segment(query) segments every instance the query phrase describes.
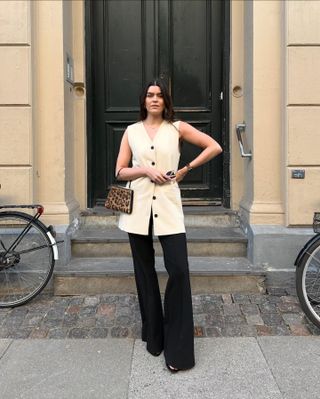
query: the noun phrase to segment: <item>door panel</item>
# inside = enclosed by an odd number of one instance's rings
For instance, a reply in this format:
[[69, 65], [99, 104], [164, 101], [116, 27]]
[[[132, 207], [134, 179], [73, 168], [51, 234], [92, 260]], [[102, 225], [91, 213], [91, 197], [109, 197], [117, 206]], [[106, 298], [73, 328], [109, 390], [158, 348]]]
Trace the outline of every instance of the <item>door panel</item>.
[[[114, 168], [121, 137], [127, 125], [138, 121], [139, 109], [139, 95], [145, 83], [158, 76], [166, 80], [172, 93], [177, 118], [186, 121], [215, 138], [218, 142], [222, 142], [222, 126], [220, 93], [222, 89], [222, 43], [223, 21], [223, 2], [206, 0], [104, 0], [86, 2], [87, 32], [90, 36], [88, 56], [88, 79], [91, 89], [90, 103], [91, 121], [88, 131], [89, 173], [89, 206], [101, 205], [104, 201], [107, 187], [114, 182]], [[222, 192], [222, 156], [209, 163], [190, 172], [180, 186], [182, 190], [182, 197], [196, 202], [202, 200], [221, 204]], [[195, 158], [201, 149], [184, 142], [180, 164], [183, 165]]]

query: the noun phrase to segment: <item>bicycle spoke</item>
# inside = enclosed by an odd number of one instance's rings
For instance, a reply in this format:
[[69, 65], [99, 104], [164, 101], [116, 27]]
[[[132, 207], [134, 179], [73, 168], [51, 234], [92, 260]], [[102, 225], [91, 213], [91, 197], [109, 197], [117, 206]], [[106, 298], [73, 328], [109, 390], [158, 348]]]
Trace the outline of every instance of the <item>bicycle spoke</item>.
[[[47, 283], [52, 273], [54, 263], [52, 245], [45, 232], [36, 221], [30, 222], [30, 217], [24, 215], [18, 212], [0, 212], [0, 229], [1, 239], [0, 248], [2, 247], [4, 251], [3, 255], [7, 261], [4, 260], [4, 266], [0, 271], [0, 307], [15, 306], [22, 304], [31, 299], [41, 291]], [[15, 248], [7, 252], [6, 248]]]

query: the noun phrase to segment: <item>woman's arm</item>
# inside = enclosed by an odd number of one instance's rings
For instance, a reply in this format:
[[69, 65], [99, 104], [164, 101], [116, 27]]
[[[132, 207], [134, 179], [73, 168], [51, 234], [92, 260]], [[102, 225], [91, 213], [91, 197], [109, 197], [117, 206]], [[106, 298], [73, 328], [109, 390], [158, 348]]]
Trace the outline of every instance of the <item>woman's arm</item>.
[[158, 184], [162, 184], [166, 182], [170, 179], [166, 175], [154, 168], [148, 167], [129, 167], [129, 164], [132, 157], [131, 147], [129, 146], [127, 129], [122, 138], [121, 142], [118, 156], [116, 164], [115, 173], [117, 179], [127, 181], [136, 179], [142, 177], [148, 177], [154, 182]]
[[[222, 148], [213, 138], [206, 134], [200, 131], [189, 124], [181, 121], [179, 128], [180, 135], [180, 139], [196, 145], [204, 150], [194, 159], [189, 162], [189, 166], [192, 168], [195, 168], [207, 162], [222, 152]], [[176, 180], [179, 182], [184, 178], [188, 171], [188, 167], [185, 166], [176, 172]]]

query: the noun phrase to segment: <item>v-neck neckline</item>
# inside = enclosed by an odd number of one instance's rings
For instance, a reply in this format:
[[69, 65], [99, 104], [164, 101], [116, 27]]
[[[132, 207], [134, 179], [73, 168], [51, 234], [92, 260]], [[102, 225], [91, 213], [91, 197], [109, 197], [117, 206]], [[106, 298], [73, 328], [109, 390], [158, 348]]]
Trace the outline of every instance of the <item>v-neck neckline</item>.
[[145, 133], [151, 142], [155, 142], [154, 141], [158, 135], [165, 121], [164, 119], [159, 126], [153, 138], [151, 138], [145, 126], [143, 120], [142, 122], [143, 128]]

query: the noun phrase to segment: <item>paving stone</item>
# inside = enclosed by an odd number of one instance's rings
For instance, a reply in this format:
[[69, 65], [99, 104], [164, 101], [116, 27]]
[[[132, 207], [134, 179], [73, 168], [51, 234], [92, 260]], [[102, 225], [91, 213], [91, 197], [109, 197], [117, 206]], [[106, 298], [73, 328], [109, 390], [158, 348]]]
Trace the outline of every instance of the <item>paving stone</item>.
[[234, 303], [245, 304], [251, 304], [250, 299], [248, 295], [237, 293], [233, 294], [232, 295], [232, 296]]
[[233, 302], [231, 294], [222, 294], [222, 299], [224, 304], [232, 304]]
[[0, 330], [0, 338], [7, 338], [8, 336], [9, 330], [6, 328], [1, 327]]
[[294, 303], [286, 302], [282, 302], [278, 304], [278, 309], [282, 312], [301, 312], [301, 308], [298, 304]]
[[277, 325], [283, 323], [283, 319], [282, 319], [281, 315], [274, 313], [268, 313], [264, 314], [261, 314], [262, 320], [263, 320], [265, 325], [272, 326]]
[[295, 296], [289, 295], [284, 296], [280, 297], [281, 302], [290, 303], [300, 304], [299, 303], [299, 299]]
[[259, 304], [263, 304], [267, 302], [268, 302], [267, 295], [253, 294], [251, 296], [250, 294], [250, 299], [251, 303], [261, 305]]
[[62, 326], [62, 325], [64, 321], [63, 319], [49, 319], [45, 318], [41, 320], [41, 325], [49, 328], [53, 328], [58, 326]]
[[83, 318], [79, 319], [78, 324], [77, 322], [78, 326], [79, 327], [83, 328], [88, 327], [95, 327], [96, 323], [96, 319], [93, 317], [86, 317], [88, 318]]
[[222, 304], [223, 302], [223, 300], [222, 295], [218, 295], [215, 294], [211, 295], [204, 295], [202, 296], [202, 300], [203, 304]]
[[244, 337], [256, 337], [257, 335], [257, 331], [255, 326], [251, 325], [240, 325], [239, 328], [240, 326], [241, 335]]
[[228, 316], [224, 316], [224, 320], [226, 325], [235, 325], [246, 324], [246, 321], [245, 316], [241, 315], [226, 315]]
[[312, 333], [311, 334], [316, 336], [320, 336], [320, 329], [316, 326], [310, 322], [307, 325], [308, 330]]
[[53, 308], [55, 309], [50, 309], [46, 315], [46, 319], [59, 319], [64, 317], [65, 312], [65, 308]]
[[128, 337], [129, 333], [129, 329], [125, 327], [121, 327], [117, 326], [118, 327], [113, 327], [111, 330], [111, 336], [114, 337], [119, 337], [123, 338]]
[[65, 313], [68, 314], [79, 314], [81, 308], [79, 304], [72, 304], [67, 308], [66, 309]]
[[194, 336], [197, 337], [201, 337], [205, 336], [204, 328], [200, 326], [195, 326], [194, 329]]
[[259, 306], [261, 313], [266, 314], [278, 313], [277, 306], [275, 304], [267, 303], [261, 303], [263, 304], [259, 304]]
[[22, 325], [25, 326], [35, 326], [39, 324], [40, 324], [41, 320], [43, 319], [42, 315], [36, 315], [32, 313], [33, 314], [27, 314], [24, 320], [23, 321]]
[[103, 303], [99, 305], [97, 309], [97, 315], [101, 315], [109, 317], [115, 317], [116, 305], [114, 304]]
[[289, 326], [292, 333], [292, 335], [301, 336], [307, 336], [311, 335], [311, 334], [310, 330], [305, 326], [307, 325], [299, 324], [292, 324]]
[[114, 326], [115, 323], [115, 319], [113, 319], [107, 318], [103, 316], [101, 317], [97, 317], [96, 320], [96, 327], [109, 327]]
[[287, 289], [286, 287], [286, 292], [288, 295], [297, 296], [296, 288], [294, 287], [288, 287]]
[[95, 316], [97, 309], [95, 306], [85, 306], [81, 308], [79, 312], [79, 316], [80, 318], [83, 317]]
[[267, 288], [267, 290], [268, 294], [278, 296], [282, 296], [287, 294], [285, 293], [287, 293], [285, 288], [271, 287], [269, 288]]
[[203, 302], [202, 301], [202, 296], [200, 295], [194, 295], [192, 298], [192, 303], [194, 307], [197, 306], [201, 305], [199, 306], [201, 306]]
[[84, 301], [84, 297], [75, 296], [73, 297], [69, 300], [69, 305], [81, 305]]
[[131, 337], [134, 338], [139, 338], [140, 340], [142, 331], [141, 328], [141, 323], [137, 324], [134, 324], [131, 328]]
[[32, 331], [32, 328], [18, 328], [16, 329], [8, 330], [7, 338], [18, 339], [24, 339], [28, 338]]
[[222, 337], [222, 333], [221, 328], [217, 327], [208, 327], [205, 329], [205, 333], [207, 337]]
[[101, 328], [95, 327], [90, 329], [89, 334], [90, 338], [106, 338], [108, 335], [108, 329], [106, 328]]
[[62, 325], [65, 327], [73, 327], [78, 321], [79, 320], [79, 316], [76, 314], [67, 314], [66, 316], [65, 314]]
[[87, 306], [94, 306], [98, 305], [100, 301], [99, 297], [95, 296], [89, 296], [91, 297], [86, 297], [84, 300], [84, 305]]
[[241, 310], [244, 315], [252, 315], [259, 314], [260, 312], [258, 305], [254, 304], [241, 304], [240, 307]]
[[283, 336], [285, 336], [290, 335], [290, 331], [286, 325], [272, 325], [271, 327], [272, 331], [272, 335]]
[[242, 334], [241, 327], [238, 325], [231, 326], [230, 325], [222, 327], [221, 332], [222, 330], [222, 336], [225, 337], [238, 337], [242, 336]]
[[269, 303], [276, 304], [280, 302], [281, 302], [281, 298], [282, 298], [281, 296], [269, 295], [268, 296], [267, 300], [268, 302]]
[[225, 325], [225, 321], [223, 316], [211, 315], [207, 315], [206, 320], [206, 325], [210, 327], [220, 327], [220, 328], [224, 326]]
[[206, 316], [208, 316], [204, 313], [202, 314], [195, 314], [193, 315], [194, 323], [195, 325], [199, 325], [204, 326], [206, 323]]
[[48, 328], [42, 328], [38, 327], [31, 332], [29, 336], [31, 338], [46, 338], [48, 334], [49, 330]]
[[261, 325], [257, 325], [256, 328], [258, 337], [259, 336], [269, 336], [273, 335], [273, 332], [271, 326]]
[[241, 315], [240, 305], [238, 304], [234, 304], [234, 303], [232, 304], [225, 304], [222, 306], [223, 310], [223, 314], [227, 316], [232, 315]]
[[70, 329], [67, 336], [69, 337], [67, 338], [74, 338], [78, 339], [89, 338], [90, 336], [90, 332], [89, 328], [73, 328], [71, 329]]
[[0, 326], [4, 323], [7, 317], [7, 314], [0, 314]]
[[204, 312], [216, 315], [222, 315], [223, 313], [223, 309], [222, 305], [221, 305], [217, 303], [210, 303], [206, 304], [203, 304], [203, 309], [202, 309]]
[[68, 333], [69, 329], [65, 328], [53, 328], [55, 329], [50, 329], [48, 333], [48, 338], [57, 339], [62, 339], [66, 338]]
[[250, 315], [245, 315], [246, 321], [248, 325], [264, 325], [264, 321], [263, 320], [259, 314], [254, 314]]
[[100, 303], [106, 303], [111, 304], [120, 302], [119, 301], [119, 296], [115, 295], [106, 294], [102, 294], [100, 297]]
[[124, 315], [120, 315], [122, 316], [118, 316], [115, 320], [115, 322], [117, 325], [124, 326], [130, 326], [132, 322], [132, 318], [128, 316]]
[[305, 320], [305, 319], [304, 315], [300, 314], [292, 313], [282, 313], [282, 315], [281, 315], [284, 320], [286, 324], [291, 325], [302, 324]]

